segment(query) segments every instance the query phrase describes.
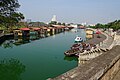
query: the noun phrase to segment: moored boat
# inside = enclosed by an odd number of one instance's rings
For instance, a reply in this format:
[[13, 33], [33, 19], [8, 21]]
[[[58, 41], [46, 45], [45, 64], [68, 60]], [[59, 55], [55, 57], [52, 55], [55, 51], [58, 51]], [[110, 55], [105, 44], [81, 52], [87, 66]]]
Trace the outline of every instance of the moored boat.
[[78, 54], [83, 51], [81, 50], [83, 49], [77, 48], [73, 49], [71, 49], [65, 52], [64, 54], [67, 56], [75, 56], [75, 54]]
[[71, 47], [71, 49], [80, 48], [82, 48], [82, 44], [80, 43], [75, 43], [77, 44], [73, 44]]
[[71, 49], [66, 51], [66, 52], [63, 53], [67, 56], [79, 56], [79, 54], [84, 52], [86, 49], [86, 51], [90, 51], [93, 47], [94, 50], [96, 47], [96, 45], [95, 44], [91, 44], [82, 42], [82, 43], [73, 44], [71, 47]]
[[75, 42], [82, 42], [84, 40], [82, 38], [77, 35], [75, 39]]

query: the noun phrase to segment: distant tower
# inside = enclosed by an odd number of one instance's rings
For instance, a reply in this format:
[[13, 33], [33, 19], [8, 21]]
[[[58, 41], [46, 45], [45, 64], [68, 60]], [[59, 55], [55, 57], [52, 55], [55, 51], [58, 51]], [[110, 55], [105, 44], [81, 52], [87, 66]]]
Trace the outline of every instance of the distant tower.
[[58, 21], [56, 19], [56, 15], [53, 15], [53, 19], [52, 17], [51, 21]]

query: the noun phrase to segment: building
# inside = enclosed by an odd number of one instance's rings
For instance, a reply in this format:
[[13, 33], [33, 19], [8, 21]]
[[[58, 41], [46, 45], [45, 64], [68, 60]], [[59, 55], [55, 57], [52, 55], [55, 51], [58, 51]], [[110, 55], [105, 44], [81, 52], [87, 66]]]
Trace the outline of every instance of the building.
[[79, 26], [76, 24], [70, 24], [71, 27], [77, 28]]
[[93, 35], [94, 33], [94, 31], [90, 29], [86, 29], [86, 34], [89, 35]]
[[53, 21], [57, 22], [56, 15], [53, 15], [52, 19], [50, 20]]

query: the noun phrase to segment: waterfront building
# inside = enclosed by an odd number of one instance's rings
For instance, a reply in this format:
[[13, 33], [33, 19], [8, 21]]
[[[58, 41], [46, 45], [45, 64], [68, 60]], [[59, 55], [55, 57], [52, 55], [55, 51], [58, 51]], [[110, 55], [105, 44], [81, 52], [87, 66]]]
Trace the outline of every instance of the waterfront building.
[[18, 29], [13, 31], [15, 37], [16, 36], [22, 36], [22, 31]]
[[20, 28], [20, 29], [22, 32], [22, 36], [30, 36], [30, 29], [28, 28]]
[[85, 29], [85, 26], [79, 26], [76, 28], [81, 29]]
[[76, 24], [70, 24], [71, 27], [77, 28], [79, 26]]
[[86, 29], [86, 34], [92, 35], [93, 33], [94, 35], [94, 31], [90, 29]]

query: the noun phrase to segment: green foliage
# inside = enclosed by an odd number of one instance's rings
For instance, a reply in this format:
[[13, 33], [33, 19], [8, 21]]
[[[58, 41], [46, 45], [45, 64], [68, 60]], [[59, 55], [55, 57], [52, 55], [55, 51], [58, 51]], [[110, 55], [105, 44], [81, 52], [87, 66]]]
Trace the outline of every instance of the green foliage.
[[18, 0], [0, 0], [0, 21], [1, 25], [2, 25], [8, 28], [12, 28], [11, 27], [16, 25], [20, 20], [24, 19], [24, 18], [23, 14], [17, 11], [17, 10], [20, 6], [18, 2]]
[[58, 25], [61, 25], [60, 21], [59, 23], [58, 21]]
[[43, 22], [32, 22], [28, 23], [29, 26], [36, 27], [42, 26], [46, 26], [47, 24]]
[[110, 28], [114, 28], [112, 29], [116, 30], [120, 29], [120, 20], [116, 20], [113, 22], [108, 23], [108, 27]]
[[88, 27], [95, 28], [101, 28], [105, 29], [112, 28], [113, 30], [117, 30], [120, 29], [120, 20], [115, 20], [115, 21], [108, 23], [104, 25], [105, 24], [101, 24], [99, 23], [94, 26], [90, 26]]
[[52, 25], [56, 25], [58, 23], [56, 21], [52, 21], [48, 24]]
[[77, 24], [79, 26], [83, 26], [81, 24]]
[[0, 80], [21, 80], [20, 76], [22, 72], [23, 73], [25, 71], [25, 67], [22, 63], [21, 64], [19, 60], [11, 58], [10, 60], [6, 60], [6, 59], [0, 61]]
[[63, 23], [61, 24], [64, 26], [67, 24]]

